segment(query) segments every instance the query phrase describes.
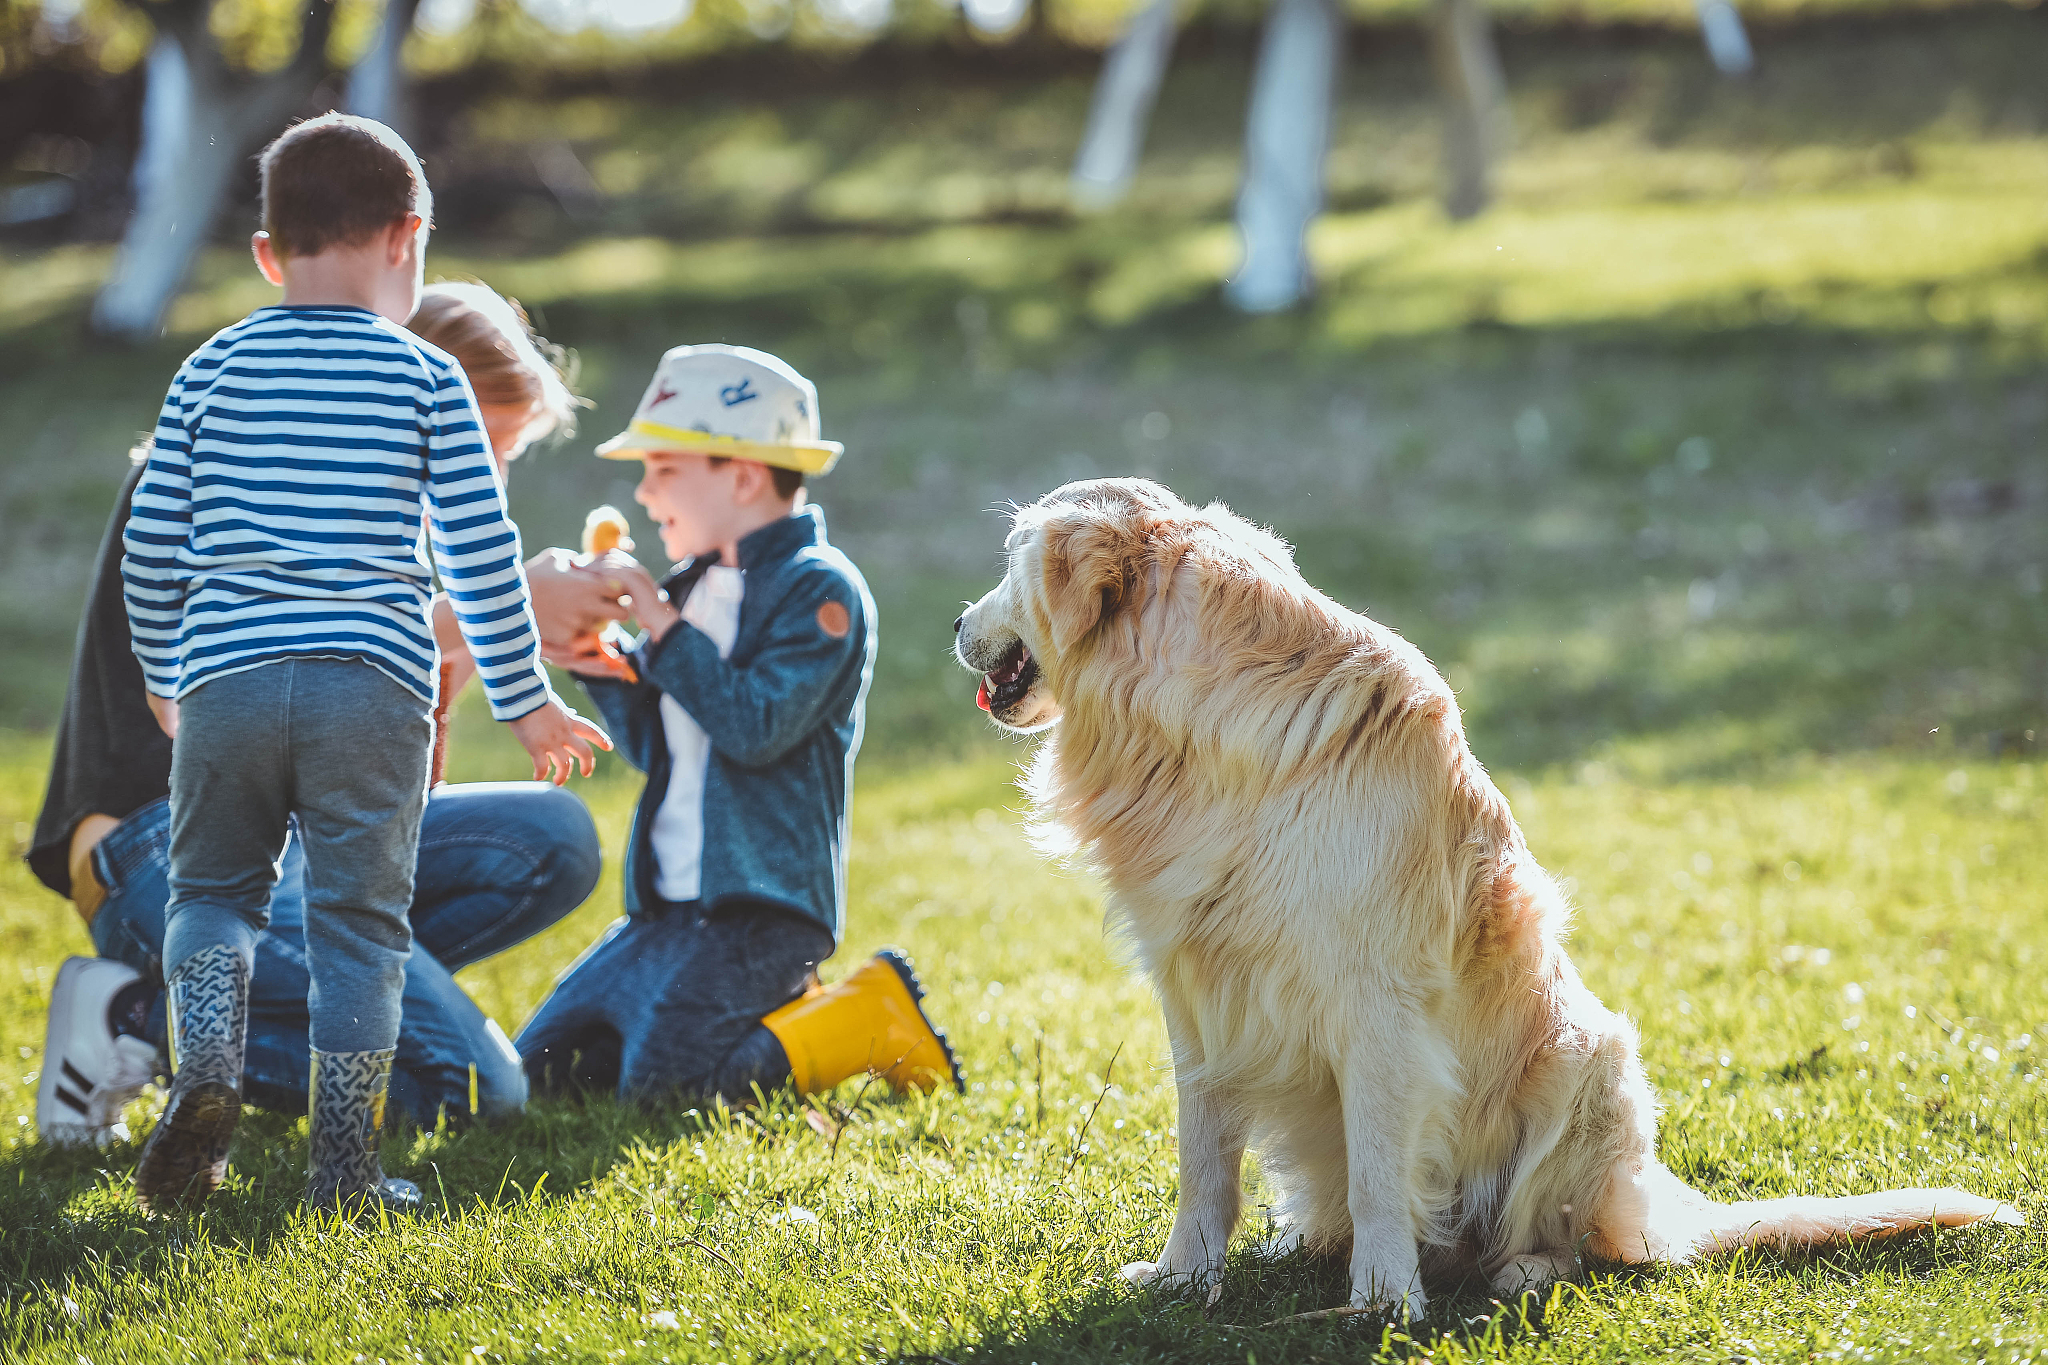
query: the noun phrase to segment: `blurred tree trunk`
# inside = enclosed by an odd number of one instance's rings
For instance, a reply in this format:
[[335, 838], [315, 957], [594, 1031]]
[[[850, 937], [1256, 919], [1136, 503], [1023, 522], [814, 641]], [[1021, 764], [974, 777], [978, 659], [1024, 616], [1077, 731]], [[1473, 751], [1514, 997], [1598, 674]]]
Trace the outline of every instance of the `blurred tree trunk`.
[[166, 0], [138, 8], [155, 22], [159, 34], [147, 78], [181, 84], [183, 99], [151, 89], [145, 92], [143, 131], [138, 155], [137, 202], [108, 280], [95, 300], [91, 326], [102, 335], [134, 342], [148, 341], [160, 334], [164, 313], [207, 235], [221, 200], [245, 153], [286, 119], [324, 74], [333, 12], [331, 0], [314, 0], [303, 12], [298, 50], [284, 68], [258, 76], [230, 69], [208, 24], [212, 0]]
[[1445, 210], [1454, 221], [1480, 214], [1491, 200], [1491, 164], [1508, 140], [1504, 82], [1486, 14], [1480, 0], [1435, 0], [1430, 27], [1433, 64], [1442, 96], [1444, 115], [1443, 160]]
[[189, 73], [179, 43], [167, 36], [158, 36], [145, 63], [141, 135], [130, 179], [132, 200], [137, 204], [149, 202], [164, 193], [176, 172], [176, 150], [187, 142], [192, 111]]
[[1109, 51], [1092, 100], [1087, 126], [1072, 175], [1071, 192], [1076, 205], [1085, 209], [1103, 209], [1124, 198], [1138, 161], [1152, 112], [1175, 37], [1177, 0], [1151, 0], [1131, 18], [1129, 26]]
[[413, 28], [420, 0], [387, 0], [374, 44], [353, 67], [348, 78], [344, 106], [348, 112], [385, 123], [410, 143], [413, 132], [409, 94], [402, 62], [404, 45]]
[[1710, 57], [1719, 71], [1728, 76], [1745, 76], [1754, 69], [1754, 55], [1739, 13], [1730, 0], [1696, 0], [1696, 9]]
[[1247, 120], [1245, 170], [1235, 213], [1244, 251], [1239, 271], [1225, 284], [1226, 300], [1243, 312], [1262, 313], [1283, 310], [1304, 299], [1311, 287], [1305, 232], [1323, 208], [1324, 165], [1342, 38], [1342, 21], [1333, 0], [1278, 0], [1268, 16], [1257, 59]]

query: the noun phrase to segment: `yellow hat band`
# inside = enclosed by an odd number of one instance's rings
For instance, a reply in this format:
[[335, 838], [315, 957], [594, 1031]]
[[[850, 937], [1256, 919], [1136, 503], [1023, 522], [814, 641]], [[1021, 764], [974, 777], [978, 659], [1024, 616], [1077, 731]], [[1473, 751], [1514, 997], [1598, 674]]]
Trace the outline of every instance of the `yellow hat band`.
[[635, 419], [627, 431], [598, 447], [595, 453], [601, 458], [620, 459], [640, 458], [647, 453], [668, 450], [715, 453], [726, 457], [750, 460], [777, 467], [795, 469], [812, 475], [830, 472], [844, 450], [838, 442], [764, 443]]

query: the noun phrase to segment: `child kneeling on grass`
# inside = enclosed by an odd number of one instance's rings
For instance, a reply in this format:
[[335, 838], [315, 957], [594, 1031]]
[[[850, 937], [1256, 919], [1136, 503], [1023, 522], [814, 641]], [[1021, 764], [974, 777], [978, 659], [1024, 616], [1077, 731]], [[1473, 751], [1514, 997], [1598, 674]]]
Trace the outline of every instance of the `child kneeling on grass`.
[[847, 811], [876, 646], [874, 605], [858, 569], [828, 541], [821, 512], [804, 501], [805, 476], [830, 469], [841, 447], [821, 440], [814, 386], [773, 355], [712, 344], [667, 352], [627, 431], [598, 449], [599, 456], [644, 461], [636, 498], [658, 524], [664, 549], [681, 564], [658, 587], [641, 565], [616, 551], [595, 563], [621, 581], [644, 632], [628, 656], [638, 680], [582, 675], [582, 684], [622, 740], [622, 755], [648, 775], [629, 838], [624, 916], [564, 976], [516, 1041], [537, 1094], [569, 1088], [613, 1089], [622, 1097], [669, 1092], [739, 1101], [788, 1083], [809, 1094], [870, 1070], [901, 1086], [961, 1085], [956, 1061], [921, 1009], [922, 989], [904, 956], [889, 949], [828, 990], [818, 988], [815, 966], [833, 952], [844, 920]]
[[492, 708], [558, 783], [610, 741], [553, 697], [543, 671], [519, 550], [477, 404], [457, 362], [403, 328], [418, 304], [432, 200], [415, 156], [392, 131], [369, 120], [331, 115], [290, 128], [261, 157], [264, 226], [252, 243], [260, 269], [285, 297], [216, 335], [187, 360], [171, 384], [124, 536], [123, 585], [134, 645], [159, 723], [173, 735], [169, 894], [163, 950], [174, 1073], [165, 1110], [144, 1148], [134, 1181], [145, 1209], [198, 1204], [220, 1183], [239, 1110], [254, 944], [267, 923], [278, 859], [293, 831], [303, 843], [311, 1034], [309, 1203], [328, 1205], [365, 1198], [394, 1209], [417, 1206], [417, 1187], [384, 1176], [376, 1151], [399, 1026], [419, 826], [428, 786], [437, 651], [426, 614], [432, 586], [420, 539], [429, 522], [435, 559]]

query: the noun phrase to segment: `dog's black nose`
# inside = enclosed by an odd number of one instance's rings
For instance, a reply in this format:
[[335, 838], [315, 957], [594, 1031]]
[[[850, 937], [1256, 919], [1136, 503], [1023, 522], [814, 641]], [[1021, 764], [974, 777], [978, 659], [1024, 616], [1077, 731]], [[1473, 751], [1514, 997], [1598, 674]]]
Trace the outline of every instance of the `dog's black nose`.
[[962, 630], [964, 623], [964, 616], [957, 618], [953, 624], [953, 630], [956, 635]]

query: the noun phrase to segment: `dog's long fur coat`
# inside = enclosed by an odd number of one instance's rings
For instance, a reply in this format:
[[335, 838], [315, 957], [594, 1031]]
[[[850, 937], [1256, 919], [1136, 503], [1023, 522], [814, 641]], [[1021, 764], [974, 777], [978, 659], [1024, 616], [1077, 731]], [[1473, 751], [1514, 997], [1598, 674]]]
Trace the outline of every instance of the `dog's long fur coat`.
[[1240, 1157], [1253, 1142], [1278, 1191], [1282, 1236], [1320, 1250], [1351, 1249], [1352, 1305], [1422, 1311], [1424, 1261], [1477, 1262], [1503, 1292], [1539, 1287], [1574, 1270], [1576, 1248], [1613, 1261], [1676, 1261], [1748, 1243], [1795, 1245], [2019, 1217], [2014, 1209], [1953, 1189], [1718, 1204], [1690, 1188], [1655, 1157], [1656, 1102], [1639, 1059], [1636, 1028], [1588, 992], [1561, 944], [1569, 913], [1559, 888], [1532, 858], [1505, 800], [1467, 747], [1454, 697], [1436, 669], [1403, 638], [1311, 589], [1282, 542], [1217, 505], [1196, 509], [1147, 480], [1068, 484], [1016, 514], [1005, 580], [961, 618], [958, 651], [997, 722], [1026, 731], [1064, 722], [1038, 753], [1027, 784], [1041, 820], [1083, 850], [1110, 885], [1113, 909], [1156, 987], [1170, 1035], [1179, 1097], [1180, 1203], [1161, 1259], [1129, 1270], [1213, 1284], [1240, 1213]]

